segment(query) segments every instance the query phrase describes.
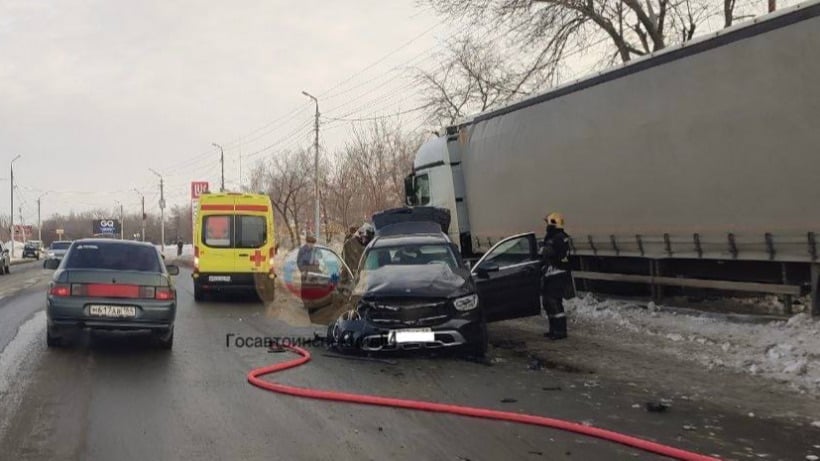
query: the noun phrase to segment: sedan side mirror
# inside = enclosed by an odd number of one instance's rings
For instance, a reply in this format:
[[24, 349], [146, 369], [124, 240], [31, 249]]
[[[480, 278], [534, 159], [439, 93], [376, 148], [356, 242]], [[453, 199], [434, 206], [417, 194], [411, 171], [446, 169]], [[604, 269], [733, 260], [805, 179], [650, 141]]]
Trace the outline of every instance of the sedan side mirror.
[[497, 272], [500, 270], [500, 266], [494, 262], [485, 262], [476, 268], [476, 275], [480, 278], [485, 279], [489, 278], [489, 274], [493, 272]]
[[180, 271], [178, 266], [174, 265], [167, 265], [166, 267], [168, 274], [174, 276], [178, 275]]

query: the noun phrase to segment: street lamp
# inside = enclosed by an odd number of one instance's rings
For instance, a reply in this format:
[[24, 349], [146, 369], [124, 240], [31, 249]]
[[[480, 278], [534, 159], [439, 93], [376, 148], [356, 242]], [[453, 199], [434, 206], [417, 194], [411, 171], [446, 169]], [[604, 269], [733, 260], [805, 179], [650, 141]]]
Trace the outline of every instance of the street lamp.
[[164, 210], [165, 206], [164, 191], [164, 183], [162, 175], [154, 170], [150, 168], [149, 169], [151, 172], [160, 178], [160, 198], [159, 205], [161, 212], [161, 246], [163, 253], [165, 248], [164, 238], [165, 236], [164, 227]]
[[125, 239], [124, 238], [124, 208], [122, 203], [118, 200], [114, 200], [115, 204], [115, 205], [119, 205], [120, 211], [120, 216], [121, 236], [121, 240]]
[[214, 142], [212, 145], [220, 150], [221, 175], [221, 186], [220, 191], [223, 192], [225, 191], [224, 172], [224, 151], [221, 145], [218, 144]]
[[41, 199], [47, 195], [50, 191], [46, 191], [37, 198], [37, 215], [38, 223], [37, 221], [38, 231], [38, 240], [42, 243], [42, 236], [41, 213]]
[[314, 224], [315, 228], [314, 230], [317, 241], [320, 240], [320, 207], [319, 184], [319, 163], [318, 159], [319, 155], [319, 110], [318, 99], [314, 96], [303, 90], [302, 94], [313, 100], [315, 104], [315, 119], [314, 128], [315, 132], [314, 147], [314, 191], [315, 205]]
[[144, 195], [135, 188], [132, 190], [137, 193], [141, 198], [142, 221], [141, 234], [141, 240], [145, 242], [145, 223], [146, 219], [145, 208], [145, 199]]
[[22, 154], [19, 154], [11, 160], [10, 165], [10, 197], [11, 195], [10, 204], [10, 220], [11, 228], [10, 226], [11, 244], [11, 258], [14, 258], [15, 254], [14, 222], [14, 173], [13, 166], [14, 162], [20, 158]]

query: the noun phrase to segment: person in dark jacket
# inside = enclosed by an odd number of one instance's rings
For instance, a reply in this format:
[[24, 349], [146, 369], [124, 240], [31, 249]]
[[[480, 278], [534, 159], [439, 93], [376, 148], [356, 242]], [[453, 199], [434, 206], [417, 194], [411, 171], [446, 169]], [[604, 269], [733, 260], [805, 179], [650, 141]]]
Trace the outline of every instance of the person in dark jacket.
[[569, 259], [570, 243], [570, 237], [564, 230], [564, 218], [560, 213], [552, 212], [544, 218], [547, 224], [542, 249], [543, 275], [541, 287], [542, 304], [549, 320], [550, 331], [544, 335], [550, 339], [557, 340], [567, 338], [567, 322], [563, 304], [563, 298], [572, 284]]

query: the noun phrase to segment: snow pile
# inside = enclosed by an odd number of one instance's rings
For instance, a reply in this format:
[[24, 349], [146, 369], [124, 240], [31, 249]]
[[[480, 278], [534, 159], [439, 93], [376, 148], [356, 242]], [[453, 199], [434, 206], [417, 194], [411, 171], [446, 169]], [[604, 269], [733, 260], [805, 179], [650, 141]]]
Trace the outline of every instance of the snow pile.
[[775, 380], [786, 384], [796, 390], [820, 395], [820, 321], [813, 319], [806, 313], [797, 314], [786, 321], [778, 321], [763, 323], [737, 323], [713, 314], [678, 313], [652, 303], [646, 307], [633, 302], [617, 300], [600, 300], [589, 294], [567, 302], [568, 311], [573, 321], [644, 334], [658, 340], [667, 351], [681, 358], [693, 360], [710, 369], [718, 367]]
[[[23, 260], [22, 255], [25, 244], [23, 242], [15, 241], [14, 244], [14, 256], [13, 260]], [[11, 240], [3, 243], [5, 249], [9, 250], [11, 256], [12, 244]]]

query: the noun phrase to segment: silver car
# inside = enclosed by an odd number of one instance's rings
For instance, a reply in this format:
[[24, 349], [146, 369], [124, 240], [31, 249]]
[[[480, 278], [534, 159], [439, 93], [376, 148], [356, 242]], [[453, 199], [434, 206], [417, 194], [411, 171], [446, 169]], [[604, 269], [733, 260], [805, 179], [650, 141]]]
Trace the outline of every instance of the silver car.
[[70, 241], [54, 241], [47, 250], [46, 253], [44, 262], [43, 267], [46, 268], [49, 260], [55, 260], [58, 262], [62, 260], [70, 246], [72, 242]]

